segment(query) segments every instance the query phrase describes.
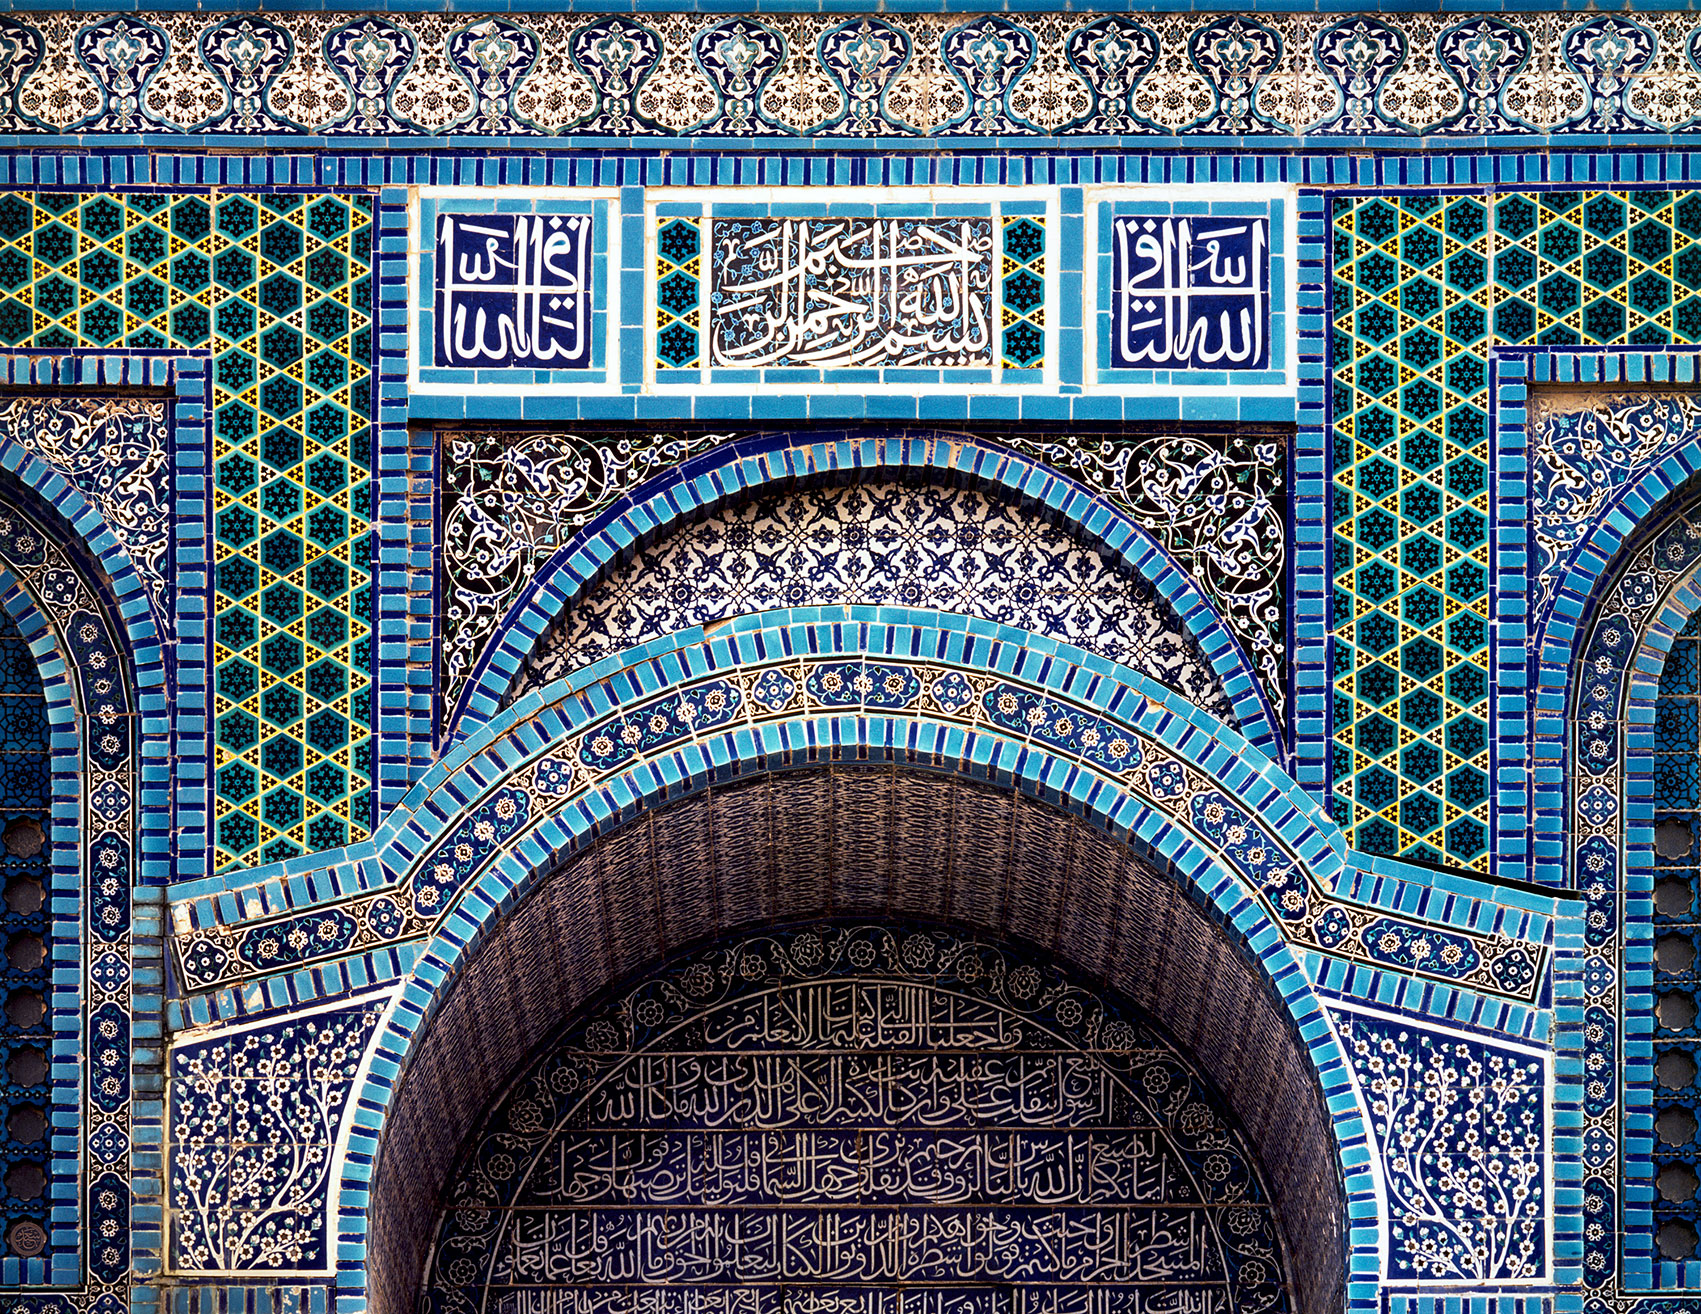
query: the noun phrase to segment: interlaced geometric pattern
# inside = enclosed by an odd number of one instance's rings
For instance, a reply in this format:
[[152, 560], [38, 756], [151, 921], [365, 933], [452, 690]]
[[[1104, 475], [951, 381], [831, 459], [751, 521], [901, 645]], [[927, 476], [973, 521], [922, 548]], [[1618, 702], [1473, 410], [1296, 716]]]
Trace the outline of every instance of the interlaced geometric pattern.
[[1043, 217], [1004, 217], [1002, 237], [1002, 271], [1001, 342], [1002, 362], [1005, 368], [1039, 369], [1044, 365], [1045, 314], [1044, 293], [1046, 235]]
[[1359, 849], [1486, 870], [1489, 858], [1490, 767], [1488, 749], [1492, 557], [1488, 355], [1491, 345], [1642, 344], [1701, 342], [1701, 238], [1701, 193], [1535, 192], [1489, 197], [1426, 195], [1336, 199], [1333, 220], [1333, 640], [1332, 768], [1334, 813]]
[[676, 218], [662, 222], [657, 235], [657, 262], [655, 274], [656, 329], [655, 344], [656, 365], [660, 369], [696, 367], [700, 365], [700, 281], [702, 274], [701, 243], [701, 221], [694, 218]]
[[36, 193], [0, 195], [0, 343], [43, 349], [104, 347], [208, 349], [213, 359], [215, 836], [220, 870], [330, 848], [364, 836], [370, 830], [370, 523], [371, 197], [360, 196]]
[[1701, 1088], [1696, 1059], [1701, 1030], [1697, 1025], [1698, 996], [1701, 986], [1696, 955], [1701, 948], [1701, 731], [1701, 612], [1696, 612], [1674, 644], [1662, 672], [1655, 715], [1654, 1055], [1653, 1092], [1655, 1198], [1653, 1204], [1656, 1243], [1662, 1259], [1685, 1259], [1695, 1254], [1701, 1218], [1696, 1197], [1701, 1185]]
[[214, 361], [215, 685], [215, 831], [218, 869], [338, 847], [369, 833], [371, 811], [370, 202], [367, 198], [266, 196], [220, 200], [214, 230], [225, 238], [213, 261], [217, 342]]

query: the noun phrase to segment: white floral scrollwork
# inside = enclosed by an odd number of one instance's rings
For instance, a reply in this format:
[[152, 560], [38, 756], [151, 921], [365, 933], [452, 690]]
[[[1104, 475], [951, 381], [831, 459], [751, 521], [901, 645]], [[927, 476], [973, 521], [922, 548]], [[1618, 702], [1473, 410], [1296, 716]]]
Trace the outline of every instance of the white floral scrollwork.
[[1336, 1019], [1368, 1111], [1372, 1138], [1382, 1159], [1388, 1193], [1390, 1278], [1490, 1281], [1529, 1279], [1543, 1274], [1545, 1247], [1543, 1068], [1535, 1058], [1474, 1039], [1435, 1036], [1393, 1020], [1341, 1014]]
[[177, 1266], [188, 1271], [298, 1270], [326, 1265], [325, 1213], [331, 1160], [355, 1076], [382, 1009], [377, 1001], [177, 1048], [171, 1060], [170, 1199]]

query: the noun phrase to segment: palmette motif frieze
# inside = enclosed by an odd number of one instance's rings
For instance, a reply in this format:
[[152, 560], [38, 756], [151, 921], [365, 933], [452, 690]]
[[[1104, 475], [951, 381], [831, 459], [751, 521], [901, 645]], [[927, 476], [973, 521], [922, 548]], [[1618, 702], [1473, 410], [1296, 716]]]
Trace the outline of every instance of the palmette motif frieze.
[[1296, 854], [1232, 798], [1219, 781], [1173, 754], [1160, 739], [1097, 709], [1006, 677], [950, 666], [838, 655], [754, 666], [690, 683], [594, 722], [534, 758], [501, 786], [473, 804], [400, 883], [347, 901], [263, 919], [180, 930], [172, 944], [181, 981], [196, 993], [428, 936], [491, 862], [615, 777], [676, 750], [745, 727], [803, 716], [864, 714], [921, 717], [1015, 737], [1078, 763], [1159, 808], [1194, 833], [1238, 872], [1293, 942], [1338, 956], [1526, 1001], [1541, 989], [1546, 948], [1499, 935], [1445, 930], [1333, 898], [1306, 875]]
[[1361, 137], [1690, 132], [1701, 117], [1701, 22], [1693, 15], [1128, 14], [988, 15], [628, 15], [198, 14], [89, 16], [47, 13], [0, 18], [0, 130], [21, 134], [310, 134], [327, 137], [686, 136], [952, 139], [1059, 135]]

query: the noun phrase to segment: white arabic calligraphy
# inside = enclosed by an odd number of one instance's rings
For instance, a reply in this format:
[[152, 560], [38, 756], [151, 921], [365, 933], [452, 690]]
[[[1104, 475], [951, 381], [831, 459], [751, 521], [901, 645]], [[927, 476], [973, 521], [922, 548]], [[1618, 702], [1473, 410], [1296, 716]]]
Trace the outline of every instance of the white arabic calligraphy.
[[992, 1287], [859, 1286], [849, 1287], [810, 1283], [781, 1286], [619, 1286], [580, 1284], [572, 1286], [520, 1286], [509, 1289], [496, 1304], [492, 1314], [1229, 1314], [1228, 1291], [1222, 1286], [1186, 1285], [1157, 1288], [1012, 1285]]
[[989, 366], [993, 362], [991, 219], [965, 218], [954, 220], [837, 219], [715, 220], [713, 230], [715, 277], [711, 340], [714, 364], [722, 366], [835, 368], [916, 365]]
[[[476, 1174], [445, 1212], [432, 1283], [463, 1314], [1278, 1314], [1273, 1215], [1245, 1175], [1243, 1151], [1204, 1099], [1205, 1089], [1155, 1036], [1112, 1016], [1087, 994], [917, 932], [891, 951], [939, 976], [788, 972], [786, 945], [768, 937], [636, 988], [515, 1086], [511, 1105], [478, 1150]], [[825, 958], [854, 958], [863, 939], [826, 945], [811, 931], [798, 933], [791, 955], [818, 970]]]
[[590, 284], [588, 276], [591, 224], [589, 216], [499, 216], [478, 220], [448, 214], [440, 217], [438, 247], [438, 337], [436, 364], [448, 366], [527, 366], [569, 368], [590, 364]]
[[1120, 217], [1114, 221], [1115, 336], [1112, 364], [1116, 367], [1257, 368], [1266, 360], [1266, 329], [1270, 308], [1266, 278], [1267, 232], [1265, 220], [1205, 220], [1197, 227], [1187, 218], [1156, 220]]

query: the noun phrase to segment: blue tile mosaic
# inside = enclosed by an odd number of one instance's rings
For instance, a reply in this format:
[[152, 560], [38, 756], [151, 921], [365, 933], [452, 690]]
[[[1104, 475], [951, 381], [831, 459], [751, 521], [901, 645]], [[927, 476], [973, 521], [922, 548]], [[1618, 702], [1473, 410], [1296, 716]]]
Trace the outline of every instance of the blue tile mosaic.
[[[19, 1314], [360, 1314], [493, 1296], [508, 1314], [765, 1302], [772, 1271], [722, 1262], [725, 1224], [788, 1241], [824, 1309], [937, 1314], [864, 1271], [831, 1280], [816, 1215], [853, 1181], [863, 1238], [990, 1237], [979, 1267], [894, 1245], [895, 1277], [934, 1276], [977, 1310], [1157, 1314], [1158, 1306], [1080, 1301], [1059, 1236], [1115, 1236], [1100, 1274], [1138, 1291], [1137, 1257], [1195, 1278], [1165, 1314], [1689, 1314], [1701, 1297], [1694, 894], [1701, 760], [1701, 432], [1694, 406], [1701, 298], [1701, 42], [1688, 9], [1299, 7], [860, 12], [775, 0], [754, 12], [492, 4], [487, 12], [17, 11], [0, 20], [0, 921], [0, 1301]], [[748, 1143], [799, 1127], [624, 1118], [574, 1129], [632, 1158], [621, 1201], [568, 1199], [594, 1175], [541, 1120], [580, 1098], [582, 1065], [672, 1061], [697, 1035], [643, 1047], [709, 1000], [824, 1027], [823, 1061], [896, 1061], [896, 1047], [833, 1047], [868, 1026], [961, 1066], [992, 1002], [1025, 1028], [1012, 1054], [1133, 1092], [1111, 1124], [1020, 1139], [1070, 1190], [1038, 1204], [941, 1184], [940, 1136], [876, 1120], [830, 1191], [754, 1173]], [[796, 946], [870, 946], [871, 1002], [816, 1000]], [[1238, 1100], [1248, 1072], [1316, 1095], [1316, 1123]], [[701, 1160], [713, 1132], [721, 1198], [690, 1181], [657, 1224], [658, 1172]], [[952, 978], [968, 925], [990, 917], [984, 975]], [[1244, 969], [1274, 1020], [1251, 1026], [1231, 1002]], [[659, 1281], [614, 1296], [601, 1257]], [[1107, 1027], [1151, 1025], [1138, 1063]]]

